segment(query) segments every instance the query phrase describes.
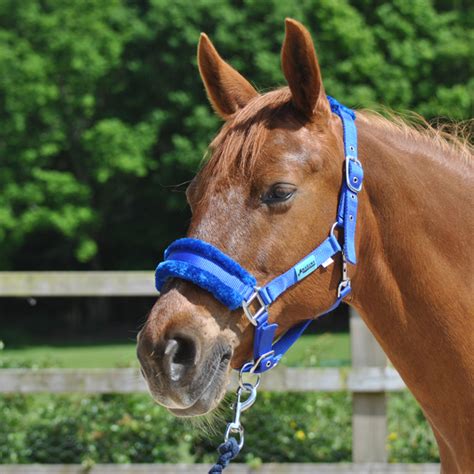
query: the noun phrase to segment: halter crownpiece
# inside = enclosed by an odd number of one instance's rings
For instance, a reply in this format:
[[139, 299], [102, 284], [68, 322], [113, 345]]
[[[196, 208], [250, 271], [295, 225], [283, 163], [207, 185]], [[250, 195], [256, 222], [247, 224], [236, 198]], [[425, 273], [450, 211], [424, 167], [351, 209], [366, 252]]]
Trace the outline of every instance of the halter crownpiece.
[[[313, 320], [307, 320], [291, 328], [274, 343], [277, 324], [268, 322], [270, 305], [285, 291], [321, 267], [326, 267], [332, 263], [332, 257], [340, 251], [342, 255], [342, 277], [338, 287], [335, 303], [324, 314], [335, 309], [351, 291], [351, 286], [347, 271], [347, 262], [356, 265], [355, 237], [358, 203], [358, 193], [362, 190], [363, 172], [362, 165], [358, 160], [356, 118], [354, 112], [328, 96], [332, 112], [339, 116], [342, 122], [345, 159], [345, 171], [340, 193], [336, 220], [331, 229], [328, 236], [318, 247], [288, 270], [261, 287], [257, 286], [255, 277], [229, 256], [210, 244], [199, 239], [187, 238], [176, 240], [165, 251], [164, 260], [156, 269], [156, 287], [159, 292], [169, 278], [180, 278], [191, 282], [213, 294], [214, 297], [231, 310], [235, 310], [242, 307], [245, 315], [255, 327], [253, 353], [253, 361], [245, 364], [239, 371], [244, 372], [261, 373], [273, 368]], [[343, 247], [334, 234], [335, 227], [343, 228]]]

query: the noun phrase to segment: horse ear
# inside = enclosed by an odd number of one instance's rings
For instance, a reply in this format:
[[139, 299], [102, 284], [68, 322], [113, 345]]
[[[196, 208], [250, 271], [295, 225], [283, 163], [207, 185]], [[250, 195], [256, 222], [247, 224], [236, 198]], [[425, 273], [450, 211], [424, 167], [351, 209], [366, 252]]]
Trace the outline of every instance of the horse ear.
[[204, 83], [210, 102], [217, 113], [225, 120], [239, 109], [244, 107], [252, 98], [258, 95], [254, 87], [239, 73], [222, 59], [206, 34], [201, 33], [198, 49], [198, 63], [200, 74]]
[[287, 18], [285, 21], [285, 37], [281, 52], [282, 68], [290, 89], [292, 96], [293, 103], [297, 109], [310, 118], [317, 112], [329, 113], [329, 105], [325, 93], [323, 85], [319, 66], [311, 36], [307, 29], [300, 23], [292, 19]]

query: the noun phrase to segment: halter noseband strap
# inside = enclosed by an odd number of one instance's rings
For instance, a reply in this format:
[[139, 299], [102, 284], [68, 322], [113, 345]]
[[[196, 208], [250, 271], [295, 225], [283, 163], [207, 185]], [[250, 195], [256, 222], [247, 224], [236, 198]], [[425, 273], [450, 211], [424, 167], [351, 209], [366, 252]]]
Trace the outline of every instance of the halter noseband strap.
[[[291, 268], [262, 287], [258, 287], [255, 277], [231, 258], [212, 245], [199, 239], [185, 238], [177, 240], [171, 244], [165, 252], [164, 261], [156, 268], [156, 287], [159, 292], [168, 278], [180, 278], [191, 282], [212, 293], [214, 297], [231, 310], [242, 307], [246, 316], [255, 327], [253, 355], [254, 359], [239, 370], [261, 373], [275, 366], [290, 347], [299, 337], [312, 320], [305, 321], [295, 326], [284, 334], [274, 343], [277, 324], [268, 322], [269, 306], [285, 291], [321, 267], [325, 268], [333, 262], [332, 257], [340, 251], [342, 255], [342, 278], [338, 287], [336, 302], [324, 314], [335, 309], [351, 291], [350, 279], [347, 274], [347, 262], [356, 265], [355, 236], [358, 202], [358, 193], [362, 190], [363, 170], [357, 158], [357, 131], [355, 123], [355, 113], [328, 96], [332, 112], [338, 115], [342, 121], [345, 159], [345, 174], [340, 193], [336, 221], [330, 231], [329, 236], [313, 251]], [[343, 229], [344, 242], [342, 248], [334, 234], [335, 226]]]

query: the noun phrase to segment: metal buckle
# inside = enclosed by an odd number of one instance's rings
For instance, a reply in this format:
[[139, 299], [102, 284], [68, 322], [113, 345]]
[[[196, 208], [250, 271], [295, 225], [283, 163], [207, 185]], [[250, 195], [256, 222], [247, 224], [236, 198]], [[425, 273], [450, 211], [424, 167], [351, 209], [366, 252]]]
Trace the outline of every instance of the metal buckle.
[[345, 159], [345, 172], [346, 184], [351, 191], [355, 193], [359, 193], [362, 189], [362, 179], [357, 187], [354, 185], [358, 183], [353, 183], [350, 178], [349, 167], [349, 162], [352, 161], [358, 165], [359, 167], [363, 167], [362, 166], [360, 162], [356, 157], [348, 155]]
[[343, 289], [351, 286], [351, 281], [348, 275], [348, 267], [344, 252], [342, 252], [342, 277], [340, 283], [339, 283], [337, 292], [338, 298], [340, 298], [342, 293]]
[[[268, 310], [268, 307], [263, 300], [259, 293], [260, 287], [255, 287], [254, 292], [248, 299], [242, 303], [242, 305], [245, 315], [252, 325], [257, 326], [257, 318], [263, 314], [264, 312]], [[260, 305], [260, 309], [259, 307], [256, 312], [252, 314], [250, 306], [256, 298]]]
[[351, 285], [351, 281], [349, 280], [345, 280], [341, 281], [338, 287], [337, 292], [338, 298], [340, 298], [343, 290], [344, 288], [352, 286]]
[[[243, 381], [243, 374], [254, 374], [259, 365], [261, 361], [275, 353], [274, 350], [272, 350], [262, 355], [255, 361], [248, 362], [244, 364], [240, 370], [239, 379], [239, 385], [241, 386], [248, 383]], [[257, 388], [259, 386], [261, 374], [255, 374], [257, 377], [256, 383], [254, 384]], [[250, 368], [247, 372], [246, 370], [250, 365]]]

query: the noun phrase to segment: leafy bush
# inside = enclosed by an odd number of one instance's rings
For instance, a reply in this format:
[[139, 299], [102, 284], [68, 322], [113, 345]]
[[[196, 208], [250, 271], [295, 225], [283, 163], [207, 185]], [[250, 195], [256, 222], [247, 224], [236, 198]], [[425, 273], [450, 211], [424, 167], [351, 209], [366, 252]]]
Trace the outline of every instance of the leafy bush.
[[439, 461], [438, 449], [432, 432], [420, 408], [409, 392], [404, 392], [390, 398], [388, 432], [388, 448], [392, 462], [416, 462]]
[[12, 395], [0, 397], [0, 411], [2, 415], [2, 422], [0, 428], [0, 462], [5, 463], [13, 462], [28, 463], [34, 462], [47, 463], [77, 463], [91, 461], [117, 463], [140, 462], [176, 462], [176, 452], [183, 453], [184, 460], [189, 449], [190, 435], [186, 433], [184, 424], [150, 401], [149, 397], [141, 395], [108, 395], [88, 397], [82, 397], [78, 395], [60, 396], [39, 395], [31, 396]]
[[25, 441], [26, 451], [31, 462], [38, 463], [48, 463], [52, 458], [57, 463], [72, 463], [79, 459], [85, 451], [85, 447], [83, 441], [79, 435], [81, 427], [78, 419], [69, 412], [69, 414], [57, 415], [53, 416], [47, 412], [52, 408], [52, 404], [40, 410], [38, 419], [33, 421], [29, 426], [28, 430], [25, 434]]
[[[9, 395], [0, 397], [0, 463], [79, 463], [104, 462], [108, 463], [179, 462], [212, 462], [215, 457], [215, 449], [221, 441], [225, 423], [219, 419], [209, 422], [214, 432], [213, 436], [186, 420], [177, 419], [153, 403], [147, 394], [93, 396]], [[351, 460], [351, 397], [345, 393], [272, 394], [261, 393], [256, 404], [244, 416], [243, 420], [246, 430], [246, 447], [240, 460], [254, 463], [265, 462], [338, 462]], [[389, 433], [387, 441], [392, 462], [425, 462], [438, 460], [437, 449], [431, 432], [418, 406], [408, 393], [391, 395], [389, 406]]]

